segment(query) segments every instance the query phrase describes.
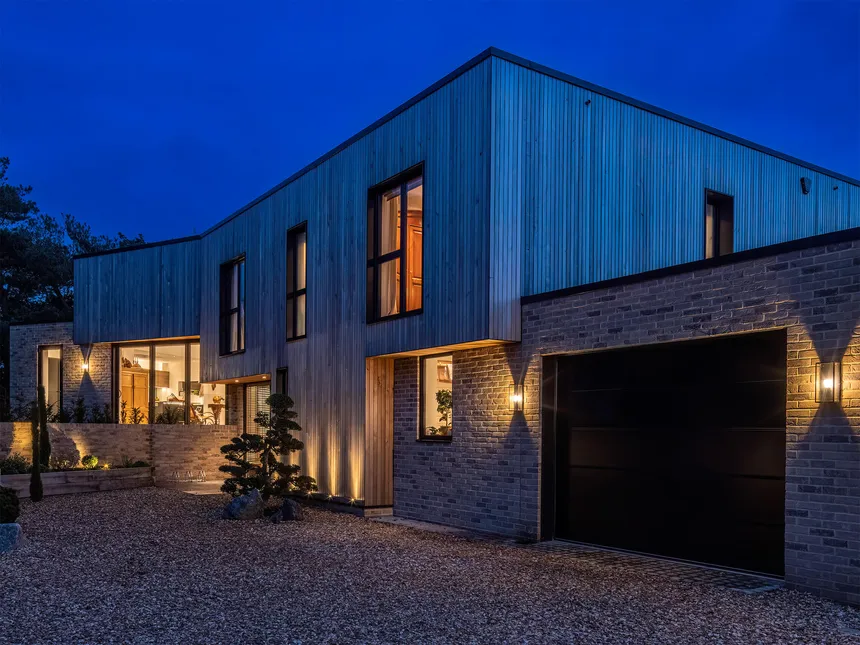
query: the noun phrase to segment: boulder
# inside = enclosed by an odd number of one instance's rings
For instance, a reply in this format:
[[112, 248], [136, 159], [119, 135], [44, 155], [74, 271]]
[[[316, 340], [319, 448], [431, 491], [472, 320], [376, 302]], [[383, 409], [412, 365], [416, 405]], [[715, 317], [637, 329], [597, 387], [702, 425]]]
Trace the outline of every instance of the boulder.
[[290, 498], [285, 499], [282, 505], [270, 518], [272, 522], [276, 523], [297, 520], [303, 520], [303, 510], [300, 504]]
[[2, 523], [0, 526], [0, 553], [11, 551], [22, 545], [25, 540], [21, 526], [16, 523]]
[[223, 515], [224, 519], [250, 520], [257, 519], [263, 516], [265, 504], [258, 490], [254, 489], [250, 493], [235, 498], [225, 507]]

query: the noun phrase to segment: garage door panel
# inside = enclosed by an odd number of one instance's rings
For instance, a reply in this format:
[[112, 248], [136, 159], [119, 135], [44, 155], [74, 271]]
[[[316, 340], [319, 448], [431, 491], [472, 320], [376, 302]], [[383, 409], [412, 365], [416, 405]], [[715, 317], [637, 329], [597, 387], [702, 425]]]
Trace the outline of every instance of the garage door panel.
[[557, 358], [556, 449], [556, 536], [591, 543], [778, 574], [783, 573], [785, 445], [785, 332], [780, 331], [584, 354]]

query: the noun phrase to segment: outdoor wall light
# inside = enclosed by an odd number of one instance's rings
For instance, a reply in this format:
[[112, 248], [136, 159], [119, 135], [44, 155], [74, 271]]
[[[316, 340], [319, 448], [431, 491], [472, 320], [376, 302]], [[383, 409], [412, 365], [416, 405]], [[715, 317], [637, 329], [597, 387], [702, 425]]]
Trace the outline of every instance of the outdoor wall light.
[[842, 385], [841, 380], [841, 363], [837, 362], [829, 362], [816, 364], [816, 379], [815, 402], [840, 402]]
[[89, 370], [89, 363], [88, 361], [84, 361], [82, 364], [82, 369], [84, 372], [88, 372]]
[[522, 411], [524, 400], [523, 388], [521, 384], [516, 384], [516, 383], [510, 386], [510, 396], [509, 396], [511, 411], [514, 412]]

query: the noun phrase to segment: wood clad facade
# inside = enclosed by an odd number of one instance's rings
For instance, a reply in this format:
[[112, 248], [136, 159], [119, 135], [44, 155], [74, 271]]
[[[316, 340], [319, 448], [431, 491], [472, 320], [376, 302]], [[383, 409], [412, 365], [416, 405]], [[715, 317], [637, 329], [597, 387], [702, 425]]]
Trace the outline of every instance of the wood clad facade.
[[[181, 242], [81, 258], [75, 261], [76, 312], [75, 339], [79, 344], [200, 335], [202, 382], [224, 381], [274, 373], [286, 366], [306, 446], [299, 458], [305, 472], [317, 478], [321, 491], [373, 505], [391, 504], [393, 360], [384, 357], [521, 340], [520, 297], [703, 258], [705, 188], [735, 196], [735, 249], [740, 250], [860, 224], [860, 189], [854, 182], [781, 158], [714, 132], [493, 50], [484, 54], [199, 237]], [[369, 188], [419, 164], [423, 165], [423, 304], [421, 314], [368, 324], [366, 312], [367, 214]], [[219, 266], [239, 256], [245, 256], [245, 351], [219, 357]], [[285, 313], [287, 230], [307, 222], [307, 337], [287, 342]], [[812, 193], [802, 196], [799, 177], [811, 178]]]

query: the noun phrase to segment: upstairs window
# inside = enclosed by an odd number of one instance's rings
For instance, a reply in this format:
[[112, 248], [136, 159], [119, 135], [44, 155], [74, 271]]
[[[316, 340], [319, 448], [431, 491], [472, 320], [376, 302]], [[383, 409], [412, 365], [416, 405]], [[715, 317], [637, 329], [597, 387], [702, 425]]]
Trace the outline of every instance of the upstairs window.
[[733, 253], [733, 198], [734, 197], [708, 190], [706, 194], [705, 227], [705, 258], [711, 258]]
[[220, 266], [220, 355], [226, 355], [243, 351], [245, 347], [245, 257], [241, 256]]
[[287, 341], [306, 337], [307, 285], [306, 267], [307, 263], [307, 221], [287, 231], [287, 270], [286, 317], [286, 333]]
[[283, 367], [276, 370], [276, 393], [286, 395], [288, 394], [288, 368]]
[[368, 201], [368, 211], [367, 316], [368, 323], [375, 321], [421, 311], [423, 291], [423, 185], [422, 168], [418, 167], [394, 178], [371, 190]]

